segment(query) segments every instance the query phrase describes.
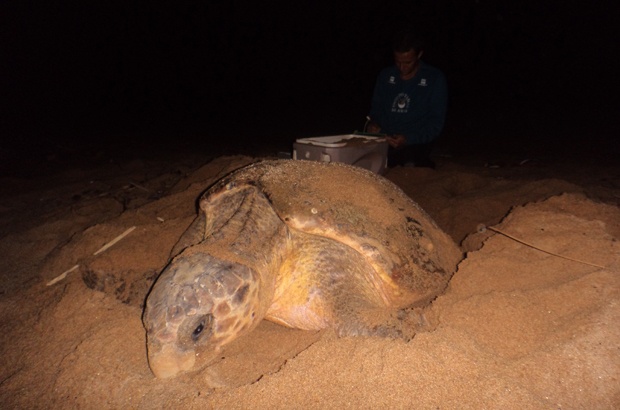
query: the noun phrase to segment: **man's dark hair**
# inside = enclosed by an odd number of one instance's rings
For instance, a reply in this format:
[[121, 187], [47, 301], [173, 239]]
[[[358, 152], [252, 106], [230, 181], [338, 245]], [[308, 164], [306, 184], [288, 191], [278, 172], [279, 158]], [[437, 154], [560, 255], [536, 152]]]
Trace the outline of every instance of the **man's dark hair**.
[[409, 29], [403, 29], [396, 33], [393, 39], [392, 45], [392, 49], [394, 52], [403, 53], [413, 49], [417, 53], [423, 51], [424, 44], [422, 40], [417, 36], [413, 30]]

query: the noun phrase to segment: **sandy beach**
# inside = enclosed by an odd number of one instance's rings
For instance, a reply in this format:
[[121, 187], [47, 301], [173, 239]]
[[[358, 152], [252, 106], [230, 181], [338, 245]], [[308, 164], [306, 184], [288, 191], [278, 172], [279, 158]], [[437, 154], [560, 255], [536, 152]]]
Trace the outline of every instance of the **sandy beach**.
[[[219, 360], [201, 371], [169, 380], [157, 380], [149, 370], [141, 316], [147, 291], [166, 263], [171, 248], [196, 215], [195, 200], [211, 184], [232, 170], [261, 158], [233, 156], [205, 160], [195, 155], [161, 160], [138, 159], [64, 170], [35, 177], [3, 176], [0, 215], [2, 259], [0, 401], [1, 408], [365, 408], [619, 408], [620, 396], [620, 178], [615, 167], [598, 165], [576, 169], [572, 163], [516, 161], [493, 165], [476, 158], [439, 158], [437, 170], [406, 167], [394, 167], [385, 175], [425, 209], [462, 249], [465, 255], [445, 292], [425, 312], [430, 326], [408, 342], [377, 337], [338, 337], [331, 331], [311, 332], [289, 329], [264, 321], [254, 332], [224, 348]], [[125, 232], [123, 239], [94, 256], [103, 245]]]

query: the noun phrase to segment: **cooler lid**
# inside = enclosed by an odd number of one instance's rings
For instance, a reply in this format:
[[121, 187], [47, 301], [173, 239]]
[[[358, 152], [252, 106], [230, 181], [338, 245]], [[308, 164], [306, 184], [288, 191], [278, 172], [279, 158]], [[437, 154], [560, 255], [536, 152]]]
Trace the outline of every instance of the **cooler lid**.
[[296, 143], [313, 145], [325, 147], [343, 147], [352, 143], [360, 143], [364, 144], [369, 143], [378, 143], [385, 142], [385, 137], [379, 137], [355, 134], [347, 134], [345, 135], [325, 136], [321, 137], [301, 138], [296, 140]]

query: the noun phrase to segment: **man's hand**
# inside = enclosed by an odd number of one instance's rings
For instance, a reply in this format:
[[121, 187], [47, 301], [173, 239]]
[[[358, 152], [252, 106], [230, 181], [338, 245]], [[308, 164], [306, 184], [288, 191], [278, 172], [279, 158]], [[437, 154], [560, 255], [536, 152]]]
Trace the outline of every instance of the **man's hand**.
[[394, 148], [399, 148], [405, 146], [407, 141], [406, 140], [405, 136], [401, 134], [394, 134], [396, 135], [386, 137], [388, 144]]
[[381, 129], [379, 125], [376, 123], [372, 121], [368, 123], [368, 124], [366, 127], [366, 132], [374, 134], [380, 133]]

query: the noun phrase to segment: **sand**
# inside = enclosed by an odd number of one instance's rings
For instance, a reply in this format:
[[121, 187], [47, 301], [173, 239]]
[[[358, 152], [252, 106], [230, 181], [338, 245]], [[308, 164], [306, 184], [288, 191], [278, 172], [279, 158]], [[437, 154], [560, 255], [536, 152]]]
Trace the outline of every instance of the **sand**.
[[[34, 178], [3, 177], [0, 183], [0, 272], [2, 283], [0, 298], [0, 408], [460, 408], [585, 408], [620, 409], [620, 176], [615, 168], [596, 167], [575, 169], [571, 164], [515, 163], [496, 168], [480, 162], [441, 158], [437, 170], [396, 167], [386, 175], [423, 207], [466, 253], [446, 292], [438, 297], [425, 313], [430, 326], [409, 342], [375, 337], [337, 338], [331, 331], [305, 332], [263, 322], [255, 332], [225, 348], [217, 362], [202, 371], [170, 380], [155, 380], [148, 367], [141, 315], [144, 298], [154, 279], [165, 265], [172, 246], [193, 219], [199, 194], [222, 175], [256, 159], [245, 157], [220, 157], [210, 162], [137, 160], [68, 170]], [[135, 230], [105, 251], [93, 256], [101, 247], [133, 226]], [[78, 264], [76, 268], [54, 284], [46, 284]]]

